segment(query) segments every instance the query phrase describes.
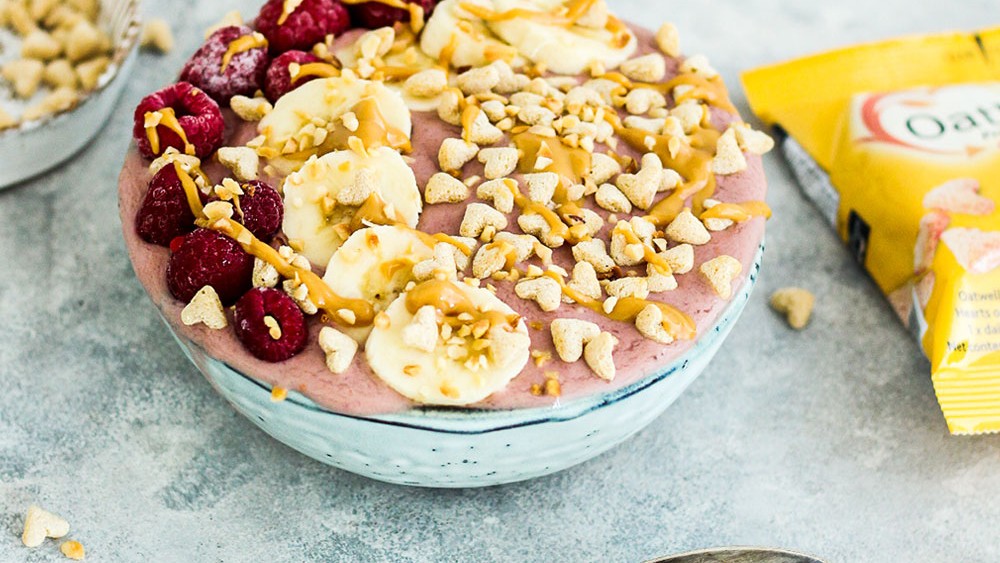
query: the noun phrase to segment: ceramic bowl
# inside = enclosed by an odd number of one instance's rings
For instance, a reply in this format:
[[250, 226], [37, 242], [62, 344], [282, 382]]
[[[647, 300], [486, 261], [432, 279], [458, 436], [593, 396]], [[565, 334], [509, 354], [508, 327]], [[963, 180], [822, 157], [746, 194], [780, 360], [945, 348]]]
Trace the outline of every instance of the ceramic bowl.
[[615, 391], [572, 400], [558, 406], [541, 409], [479, 410], [420, 408], [397, 414], [364, 417], [343, 415], [322, 408], [300, 394], [290, 391], [286, 400], [272, 403], [270, 388], [207, 354], [198, 344], [174, 332], [180, 347], [222, 396], [240, 412], [272, 437], [319, 461], [361, 475], [391, 483], [429, 487], [480, 487], [519, 481], [550, 474], [583, 462], [622, 442], [657, 418], [709, 364], [746, 306], [760, 268], [763, 246], [758, 249], [748, 278], [710, 329], [703, 333], [691, 349], [657, 373]]
[[111, 63], [99, 80], [97, 88], [91, 92], [74, 108], [0, 132], [0, 190], [47, 171], [65, 161], [87, 145], [106, 123], [120, 96], [135, 64], [140, 26], [137, 0], [101, 0], [102, 9], [99, 24], [111, 35], [114, 46]]

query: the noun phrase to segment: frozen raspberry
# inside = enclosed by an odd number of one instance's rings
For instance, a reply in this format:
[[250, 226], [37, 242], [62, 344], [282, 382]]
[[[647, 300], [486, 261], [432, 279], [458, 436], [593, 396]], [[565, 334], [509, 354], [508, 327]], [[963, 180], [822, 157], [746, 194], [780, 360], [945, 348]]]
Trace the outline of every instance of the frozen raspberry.
[[177, 251], [171, 255], [166, 272], [168, 289], [176, 299], [187, 302], [204, 286], [210, 285], [215, 289], [224, 305], [231, 305], [252, 286], [254, 258], [245, 252], [236, 241], [220, 233], [209, 229], [199, 228], [185, 236]]
[[268, 50], [264, 47], [254, 48], [234, 54], [223, 72], [223, 59], [233, 41], [253, 33], [251, 28], [244, 26], [228, 26], [215, 31], [187, 62], [181, 71], [180, 78], [203, 90], [220, 104], [227, 105], [233, 96], [238, 95], [252, 96], [263, 84], [269, 61]]
[[[392, 7], [377, 1], [371, 1], [352, 5], [350, 11], [352, 20], [356, 26], [372, 29], [384, 27], [390, 27], [397, 22], [410, 22], [410, 11]], [[406, 0], [408, 4], [418, 4], [423, 8], [425, 19], [429, 18], [438, 0]]]
[[254, 236], [263, 241], [268, 242], [275, 236], [281, 227], [283, 216], [283, 205], [282, 198], [275, 189], [266, 183], [257, 180], [247, 182], [242, 185], [244, 195], [239, 198], [240, 208], [243, 213], [242, 223]]
[[347, 9], [337, 0], [304, 0], [287, 18], [281, 25], [277, 24], [284, 11], [284, 0], [269, 0], [261, 9], [256, 21], [256, 27], [268, 40], [272, 54], [278, 54], [294, 49], [309, 50], [317, 43], [323, 42], [328, 34], [339, 35], [351, 28], [350, 17]]
[[[246, 293], [236, 304], [234, 313], [236, 334], [247, 350], [257, 358], [270, 362], [279, 362], [289, 359], [302, 351], [306, 344], [308, 335], [305, 316], [293, 299], [282, 291], [270, 288], [254, 288]], [[269, 317], [274, 320], [265, 320]]]
[[267, 98], [273, 103], [285, 94], [318, 76], [304, 77], [292, 85], [289, 67], [290, 63], [304, 64], [320, 62], [319, 58], [305, 51], [293, 50], [282, 54], [273, 60], [267, 71], [263, 89]]
[[[194, 218], [184, 189], [173, 165], [166, 165], [152, 179], [136, 218], [136, 230], [140, 237], [147, 242], [162, 246], [169, 246], [172, 240], [195, 229]], [[199, 196], [204, 204], [208, 200], [199, 190]]]
[[155, 128], [160, 141], [158, 151], [153, 151], [145, 128], [145, 113], [169, 108], [173, 109], [176, 117], [189, 142], [194, 147], [195, 157], [204, 158], [212, 154], [223, 142], [225, 124], [221, 111], [217, 103], [205, 93], [186, 82], [180, 82], [148, 96], [141, 101], [135, 110], [133, 134], [141, 154], [150, 159], [157, 157], [168, 147], [174, 147], [184, 154], [186, 146], [180, 136], [171, 129], [162, 124]]

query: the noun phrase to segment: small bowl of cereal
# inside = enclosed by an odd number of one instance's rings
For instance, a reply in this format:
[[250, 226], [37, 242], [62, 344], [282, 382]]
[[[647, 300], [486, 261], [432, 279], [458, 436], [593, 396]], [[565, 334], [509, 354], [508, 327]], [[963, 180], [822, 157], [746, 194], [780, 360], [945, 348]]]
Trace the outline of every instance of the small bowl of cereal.
[[87, 144], [105, 123], [119, 97], [134, 64], [139, 35], [138, 2], [131, 0], [66, 0], [29, 3], [0, 1], [0, 159], [5, 165], [0, 168], [0, 189], [11, 186], [48, 170], [69, 158]]

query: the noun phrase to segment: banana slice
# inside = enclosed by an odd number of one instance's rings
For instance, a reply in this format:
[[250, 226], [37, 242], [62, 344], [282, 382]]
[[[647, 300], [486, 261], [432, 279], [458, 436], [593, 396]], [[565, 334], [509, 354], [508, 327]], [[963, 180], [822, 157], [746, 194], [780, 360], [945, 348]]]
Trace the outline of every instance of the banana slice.
[[301, 246], [301, 253], [315, 265], [325, 266], [336, 251], [353, 232], [362, 228], [365, 221], [380, 224], [400, 223], [415, 228], [422, 209], [422, 199], [412, 170], [399, 153], [388, 147], [370, 149], [335, 151], [318, 158], [312, 157], [300, 170], [289, 175], [283, 184], [284, 202], [283, 230], [290, 240]]
[[[637, 41], [633, 33], [625, 28], [627, 41], [620, 45], [615, 35], [603, 26], [587, 27], [580, 25], [565, 26], [548, 21], [543, 17], [522, 16], [507, 19], [502, 18], [487, 22], [488, 27], [499, 37], [518, 50], [521, 55], [535, 62], [544, 64], [548, 70], [561, 74], [573, 75], [585, 72], [593, 62], [598, 61], [608, 70], [615, 68], [634, 54], [637, 47]], [[494, 8], [497, 13], [509, 12], [513, 10], [554, 13], [567, 3], [562, 0], [493, 0]]]
[[420, 47], [427, 55], [436, 60], [441, 60], [443, 51], [448, 57], [453, 68], [484, 66], [496, 60], [505, 60], [515, 68], [523, 66], [524, 60], [519, 57], [516, 49], [495, 37], [483, 21], [463, 8], [462, 4], [478, 6], [491, 11], [494, 5], [488, 0], [445, 0], [436, 6], [421, 35]]
[[281, 97], [270, 112], [258, 124], [259, 139], [263, 141], [257, 150], [283, 176], [300, 168], [310, 157], [348, 148], [349, 137], [358, 137], [368, 149], [383, 146], [399, 149], [409, 149], [412, 126], [410, 112], [400, 95], [379, 82], [360, 79], [347, 70], [342, 76], [313, 80]]
[[524, 321], [508, 306], [489, 291], [456, 281], [430, 280], [399, 296], [377, 320], [366, 345], [366, 357], [374, 373], [397, 392], [419, 403], [434, 405], [466, 405], [480, 401], [506, 386], [525, 366], [529, 358], [530, 340]]
[[[356, 231], [340, 247], [329, 261], [324, 279], [325, 283], [336, 293], [344, 297], [363, 299], [371, 303], [377, 313], [384, 310], [399, 296], [410, 281], [414, 281], [413, 266], [421, 261], [433, 258], [433, 248], [413, 230], [394, 225], [390, 226], [374, 226]], [[370, 328], [350, 328], [341, 330], [362, 343], [370, 332]]]

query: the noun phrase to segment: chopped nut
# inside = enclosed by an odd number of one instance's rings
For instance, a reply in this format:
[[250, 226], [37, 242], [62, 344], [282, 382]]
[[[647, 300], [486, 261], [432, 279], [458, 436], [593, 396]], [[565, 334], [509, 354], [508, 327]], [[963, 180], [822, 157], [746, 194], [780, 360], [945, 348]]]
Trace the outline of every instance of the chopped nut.
[[419, 308], [408, 325], [403, 328], [402, 337], [404, 344], [425, 352], [433, 352], [437, 346], [438, 336], [437, 313], [435, 308], [430, 305], [426, 305]]
[[646, 278], [640, 277], [625, 277], [609, 282], [605, 287], [606, 292], [611, 296], [620, 297], [618, 298], [632, 297], [640, 299], [646, 299], [649, 294], [649, 288]]
[[608, 332], [602, 332], [584, 346], [584, 358], [587, 364], [597, 376], [607, 381], [611, 381], [615, 378], [616, 372], [613, 356], [614, 347], [618, 344], [618, 339]]
[[747, 162], [743, 153], [738, 144], [736, 129], [731, 127], [719, 138], [715, 156], [712, 163], [712, 169], [715, 174], [726, 175], [737, 173], [747, 169]]
[[655, 36], [656, 43], [661, 52], [671, 57], [677, 58], [680, 54], [679, 38], [679, 34], [676, 26], [672, 23], [667, 22], [660, 27]]
[[661, 55], [654, 53], [628, 60], [621, 64], [620, 69], [625, 76], [632, 80], [643, 82], [658, 82], [664, 78], [666, 70], [665, 60]]
[[21, 46], [21, 57], [28, 59], [35, 59], [46, 61], [56, 58], [61, 54], [63, 48], [61, 44], [47, 32], [36, 28], [29, 33], [23, 40]]
[[3, 65], [0, 71], [0, 75], [12, 84], [16, 96], [23, 99], [31, 98], [37, 90], [41, 82], [44, 69], [44, 63], [40, 61], [32, 59], [21, 59], [11, 61]]
[[443, 70], [435, 68], [421, 71], [414, 74], [407, 78], [403, 85], [404, 92], [411, 96], [422, 98], [430, 98], [438, 95], [446, 89], [448, 85], [447, 76]]
[[545, 172], [541, 173], [524, 174], [524, 180], [528, 187], [528, 194], [531, 201], [544, 204], [551, 202], [559, 182], [559, 175], [553, 172]]
[[23, 121], [31, 121], [36, 120], [48, 115], [68, 110], [76, 106], [79, 101], [79, 95], [75, 89], [71, 88], [61, 87], [50, 93], [37, 104], [27, 108], [22, 115]]
[[73, 540], [63, 542], [60, 546], [60, 550], [67, 559], [80, 561], [85, 559], [85, 551], [84, 547], [80, 542]]
[[164, 55], [172, 51], [175, 43], [172, 31], [167, 21], [160, 18], [152, 18], [145, 23], [141, 35], [140, 44], [143, 48], [156, 50]]
[[702, 245], [708, 243], [711, 239], [711, 235], [702, 222], [695, 217], [689, 209], [685, 209], [667, 226], [665, 233], [668, 238], [676, 242], [697, 245]]
[[95, 89], [99, 86], [100, 79], [110, 64], [110, 59], [105, 56], [100, 56], [78, 64], [75, 70], [82, 89], [87, 91]]
[[578, 262], [586, 262], [592, 265], [597, 273], [604, 274], [611, 272], [615, 268], [615, 264], [611, 256], [607, 253], [605, 242], [600, 239], [592, 239], [588, 241], [583, 241], [573, 246], [572, 251], [574, 259]]
[[185, 306], [181, 313], [181, 322], [187, 326], [192, 326], [200, 323], [213, 330], [219, 330], [227, 327], [228, 323], [223, 306], [215, 289], [211, 286], [204, 286], [194, 295], [189, 304]]
[[508, 223], [506, 218], [502, 213], [487, 205], [480, 203], [472, 203], [467, 206], [460, 228], [460, 235], [468, 237], [479, 237], [487, 227], [492, 227], [498, 231], [505, 229]]
[[28, 508], [25, 518], [22, 536], [22, 542], [26, 547], [33, 548], [42, 544], [46, 538], [58, 539], [64, 537], [69, 531], [69, 525], [67, 521], [60, 517], [33, 505]]
[[[478, 198], [492, 201], [495, 208], [502, 213], [511, 213], [514, 206], [514, 193], [517, 189], [516, 181], [509, 179], [494, 179], [478, 186], [476, 194]], [[494, 150], [492, 149], [483, 149], [486, 150]]]
[[660, 255], [667, 263], [674, 274], [683, 274], [688, 273], [693, 268], [694, 262], [694, 250], [692, 245], [684, 243], [660, 253]]
[[259, 158], [257, 154], [253, 149], [246, 147], [223, 147], [218, 149], [217, 154], [220, 163], [230, 169], [238, 180], [243, 181], [255, 180], [258, 178]]
[[632, 209], [632, 205], [628, 198], [614, 185], [605, 183], [600, 186], [595, 194], [595, 201], [603, 209], [616, 213], [631, 213]]
[[271, 112], [273, 108], [269, 101], [262, 97], [250, 98], [238, 95], [232, 98], [230, 104], [231, 109], [244, 121], [252, 122], [259, 121], [269, 113]]
[[728, 300], [732, 295], [732, 283], [742, 270], [742, 266], [739, 261], [732, 257], [727, 255], [721, 255], [702, 264], [700, 270], [703, 276], [716, 293], [723, 299]]
[[770, 302], [771, 306], [776, 312], [784, 314], [790, 327], [797, 330], [802, 330], [809, 322], [815, 302], [815, 297], [812, 293], [805, 289], [793, 287], [787, 287], [775, 291], [771, 296]]
[[663, 312], [656, 304], [648, 304], [637, 316], [635, 322], [637, 330], [645, 337], [656, 342], [663, 344], [669, 344], [673, 342], [674, 338], [665, 328], [663, 322]]
[[442, 143], [439, 149], [438, 159], [441, 170], [448, 172], [458, 172], [464, 165], [475, 157], [479, 151], [479, 147], [474, 143], [467, 142], [459, 138], [447, 138]]
[[429, 204], [448, 203], [455, 203], [463, 201], [469, 197], [469, 187], [459, 180], [449, 174], [440, 172], [433, 175], [428, 181], [425, 187], [424, 194], [425, 201]]
[[333, 374], [341, 374], [346, 371], [353, 361], [358, 349], [358, 343], [352, 338], [332, 327], [327, 326], [322, 328], [319, 334], [318, 343], [326, 358], [326, 366]]
[[[282, 288], [296, 303], [303, 312], [308, 315], [312, 315], [318, 313], [318, 306], [311, 300], [309, 293], [308, 288], [305, 284], [300, 283], [293, 279], [287, 279], [282, 282]], [[300, 259], [305, 257], [296, 257]], [[308, 261], [306, 265], [308, 268]]]
[[542, 310], [542, 311], [549, 312], [557, 310], [561, 303], [562, 290], [560, 285], [556, 280], [546, 277], [541, 277], [532, 279], [525, 279], [518, 282], [515, 287], [515, 294], [522, 299], [535, 301]]
[[601, 331], [598, 325], [594, 323], [577, 319], [559, 318], [552, 321], [550, 328], [555, 349], [561, 360], [568, 363], [576, 362], [582, 357], [584, 346], [599, 335]]
[[484, 174], [486, 178], [492, 180], [504, 177], [510, 174], [516, 169], [519, 159], [519, 154], [516, 148], [512, 147], [504, 147], [500, 148], [485, 148], [479, 151], [478, 156], [478, 160], [484, 164]]

